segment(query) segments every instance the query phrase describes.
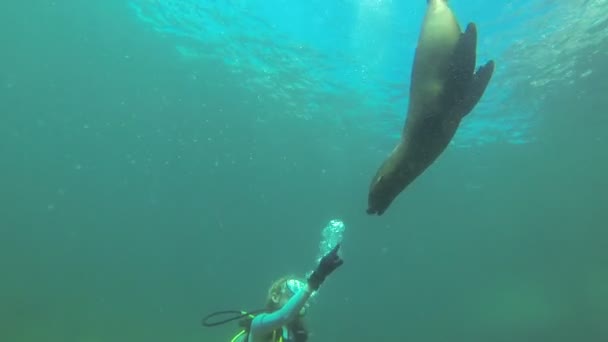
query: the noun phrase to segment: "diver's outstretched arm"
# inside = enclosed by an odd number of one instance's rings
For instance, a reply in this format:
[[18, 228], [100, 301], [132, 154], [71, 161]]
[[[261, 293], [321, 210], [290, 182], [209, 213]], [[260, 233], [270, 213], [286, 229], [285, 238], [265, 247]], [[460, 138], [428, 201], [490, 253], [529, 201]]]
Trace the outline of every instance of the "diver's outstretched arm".
[[292, 296], [282, 308], [271, 313], [263, 313], [256, 316], [253, 320], [251, 326], [250, 334], [253, 337], [261, 336], [280, 328], [295, 319], [312, 294], [314, 292], [308, 284], [297, 293]]

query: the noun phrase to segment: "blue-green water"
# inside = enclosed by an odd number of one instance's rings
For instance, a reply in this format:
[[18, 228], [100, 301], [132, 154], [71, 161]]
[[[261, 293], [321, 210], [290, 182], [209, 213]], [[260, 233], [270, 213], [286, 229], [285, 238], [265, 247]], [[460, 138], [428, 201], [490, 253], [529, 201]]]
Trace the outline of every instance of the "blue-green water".
[[310, 311], [311, 341], [374, 340], [465, 341], [608, 341], [608, 310], [607, 155], [608, 101], [604, 89], [608, 73], [608, 2], [599, 0], [541, 1], [450, 1], [462, 24], [474, 20], [479, 26], [479, 63], [493, 57], [498, 69], [480, 105], [466, 118], [449, 150], [379, 218], [365, 215], [367, 187], [374, 172], [395, 143], [403, 125], [412, 57], [424, 9], [424, 1], [117, 1], [17, 1], [0, 2], [0, 190], [0, 341], [120, 342], [125, 341], [228, 341], [237, 328], [234, 323], [210, 330], [200, 327], [200, 317], [214, 310], [260, 308], [271, 281], [287, 273], [304, 274], [313, 267], [323, 226], [333, 217], [346, 222], [343, 251], [346, 264], [327, 281]]

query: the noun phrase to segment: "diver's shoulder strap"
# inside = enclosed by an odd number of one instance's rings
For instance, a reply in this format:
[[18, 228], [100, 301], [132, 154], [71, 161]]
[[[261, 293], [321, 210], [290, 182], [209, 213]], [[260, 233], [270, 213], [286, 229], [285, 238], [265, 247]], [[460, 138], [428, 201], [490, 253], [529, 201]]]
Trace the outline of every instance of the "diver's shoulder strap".
[[230, 342], [247, 342], [246, 339], [248, 338], [248, 334], [246, 330], [242, 330], [236, 335], [232, 338]]
[[[287, 336], [285, 336], [285, 331], [286, 327], [281, 328], [283, 329], [278, 329], [273, 331], [271, 338], [271, 341], [276, 342], [284, 342], [284, 337], [287, 338]], [[249, 333], [247, 330], [241, 330], [238, 334], [233, 337], [230, 342], [247, 342], [247, 340]]]
[[241, 311], [241, 312], [246, 318], [240, 321], [239, 324], [243, 329], [236, 335], [232, 338], [230, 342], [247, 342], [249, 330], [250, 330], [252, 320], [256, 315], [245, 311]]
[[[256, 315], [242, 311], [242, 314], [248, 317], [243, 321], [249, 321], [244, 327], [242, 323], [241, 325], [245, 328], [242, 330], [232, 338], [230, 342], [247, 342], [249, 334], [251, 322], [252, 322]], [[289, 329], [285, 326], [280, 328], [273, 331], [272, 334], [271, 341], [276, 342], [284, 342], [285, 340], [290, 338], [290, 334]]]

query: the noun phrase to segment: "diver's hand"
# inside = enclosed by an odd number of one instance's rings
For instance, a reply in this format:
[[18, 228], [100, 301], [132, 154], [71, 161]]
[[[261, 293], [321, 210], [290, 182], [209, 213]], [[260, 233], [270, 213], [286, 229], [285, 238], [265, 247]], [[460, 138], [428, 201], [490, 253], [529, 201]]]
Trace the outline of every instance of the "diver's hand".
[[332, 273], [336, 269], [343, 264], [343, 261], [338, 254], [338, 251], [340, 247], [340, 244], [337, 244], [330, 252], [321, 259], [317, 268], [310, 276], [308, 280], [308, 283], [311, 288], [316, 291], [320, 286], [328, 275]]

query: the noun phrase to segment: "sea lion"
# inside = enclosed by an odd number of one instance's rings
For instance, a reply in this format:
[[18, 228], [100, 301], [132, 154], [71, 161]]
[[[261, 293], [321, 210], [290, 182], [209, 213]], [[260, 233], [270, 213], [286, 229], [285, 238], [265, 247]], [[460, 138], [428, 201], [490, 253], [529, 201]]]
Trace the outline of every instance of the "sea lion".
[[494, 70], [494, 62], [490, 60], [475, 72], [477, 36], [475, 23], [469, 23], [463, 33], [455, 16], [445, 0], [427, 0], [427, 7], [416, 49], [411, 78], [410, 95], [407, 116], [400, 141], [378, 170], [371, 182], [368, 197], [368, 214], [382, 215], [398, 195], [433, 163], [445, 149], [455, 134], [462, 118], [471, 112], [482, 96], [490, 80]]

